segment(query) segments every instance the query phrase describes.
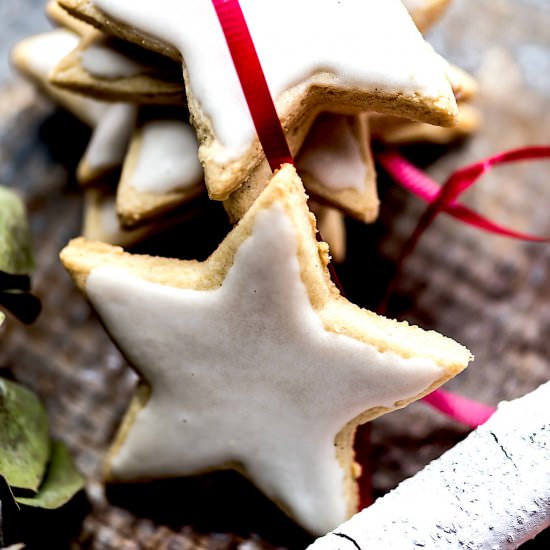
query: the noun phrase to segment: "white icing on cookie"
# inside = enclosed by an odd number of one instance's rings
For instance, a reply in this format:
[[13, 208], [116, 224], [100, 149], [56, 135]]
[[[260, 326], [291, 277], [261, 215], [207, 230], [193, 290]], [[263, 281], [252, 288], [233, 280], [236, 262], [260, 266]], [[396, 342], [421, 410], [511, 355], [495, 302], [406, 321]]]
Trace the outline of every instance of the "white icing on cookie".
[[354, 189], [360, 192], [364, 190], [369, 168], [362, 154], [358, 138], [352, 127], [353, 119], [342, 115], [324, 113], [317, 118], [296, 160], [296, 164], [299, 174], [308, 173], [327, 188], [337, 191], [345, 189]]
[[102, 118], [108, 108], [108, 104], [57, 88], [48, 83], [48, 77], [54, 69], [79, 43], [80, 37], [73, 33], [64, 29], [57, 29], [49, 32], [33, 36], [19, 43], [14, 50], [15, 61], [19, 64], [24, 71], [30, 73], [34, 79], [38, 80], [50, 96], [87, 124], [95, 127]]
[[311, 545], [308, 550], [352, 550], [357, 547], [365, 549], [391, 549], [422, 548], [428, 550], [454, 550], [458, 549], [487, 550], [515, 550], [550, 525], [550, 407], [550, 381], [524, 397], [500, 404], [493, 416], [465, 439], [414, 476], [401, 483], [398, 487], [336, 529], [340, 536], [328, 534]]
[[133, 187], [141, 192], [166, 193], [189, 188], [203, 182], [203, 171], [198, 159], [198, 145], [195, 134], [191, 127], [183, 121], [173, 120], [153, 120], [145, 123], [141, 130], [141, 142], [138, 154], [138, 158], [133, 171], [129, 176], [128, 182]]
[[[432, 100], [451, 96], [450, 87], [429, 45], [424, 41], [399, 0], [278, 0], [274, 2], [251, 0], [240, 1], [272, 95], [277, 99], [286, 90], [303, 82], [318, 72], [329, 71], [335, 74], [342, 87], [354, 88], [358, 86]], [[205, 115], [211, 121], [216, 135], [225, 148], [218, 161], [235, 159], [250, 148], [255, 133], [245, 99], [214, 8], [211, 1], [151, 0], [93, 0], [94, 4], [110, 16], [174, 46], [181, 52], [189, 75], [190, 91]]]
[[87, 72], [94, 76], [108, 79], [112, 79], [132, 77], [138, 75], [148, 68], [148, 67], [134, 58], [112, 47], [107, 43], [101, 42], [97, 42], [90, 45], [80, 53], [81, 65]]
[[393, 407], [397, 401], [412, 398], [427, 388], [444, 373], [432, 359], [406, 359], [343, 335], [327, 331], [312, 306], [300, 275], [295, 230], [282, 205], [276, 204], [258, 214], [251, 234], [241, 245], [221, 287], [207, 291], [173, 288], [142, 280], [120, 268], [102, 267], [92, 270], [86, 285], [87, 294], [109, 331], [133, 365], [153, 387], [149, 402], [137, 415], [111, 465], [115, 476], [124, 479], [193, 474], [232, 462], [241, 463], [259, 488], [286, 508], [305, 527], [315, 533], [323, 533], [339, 524], [346, 516], [342, 471], [335, 456], [334, 437], [348, 422], [363, 411], [378, 406]]
[[129, 141], [136, 122], [137, 112], [137, 106], [133, 104], [123, 103], [110, 104], [93, 133], [85, 153], [84, 157], [89, 167], [94, 170], [105, 169], [121, 166], [126, 155]]
[[30, 69], [38, 74], [48, 75], [64, 57], [68, 55], [78, 44], [81, 38], [69, 31], [62, 29], [57, 29], [53, 31], [32, 37], [33, 48], [32, 49], [32, 54], [28, 56], [28, 62]]

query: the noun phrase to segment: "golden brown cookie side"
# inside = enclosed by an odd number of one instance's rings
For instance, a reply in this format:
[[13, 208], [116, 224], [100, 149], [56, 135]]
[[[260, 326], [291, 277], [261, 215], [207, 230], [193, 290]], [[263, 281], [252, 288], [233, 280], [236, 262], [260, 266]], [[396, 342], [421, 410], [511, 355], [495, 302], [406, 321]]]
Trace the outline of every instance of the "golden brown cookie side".
[[[93, 28], [80, 42], [78, 46], [58, 64], [49, 77], [50, 82], [56, 86], [100, 100], [114, 102], [127, 102], [158, 105], [186, 105], [186, 95], [180, 66], [157, 55], [133, 45], [131, 48], [117, 39], [110, 38]], [[83, 56], [88, 49], [97, 46], [102, 46], [106, 48], [123, 49], [130, 58], [134, 57], [144, 66], [134, 75], [112, 77], [104, 77], [90, 73], [83, 64]]]
[[181, 62], [181, 55], [175, 48], [158, 40], [144, 33], [139, 33], [135, 30], [110, 18], [97, 8], [93, 4], [90, 0], [57, 0], [57, 3], [71, 15], [76, 18], [98, 29], [108, 35], [114, 36], [126, 41], [131, 42], [170, 58], [177, 62]]
[[340, 210], [318, 203], [314, 201], [310, 201], [310, 206], [316, 217], [319, 233], [322, 239], [328, 244], [330, 257], [336, 263], [340, 263], [345, 260], [347, 249], [346, 237], [345, 216]]
[[415, 8], [410, 10], [411, 16], [413, 20], [421, 32], [424, 33], [428, 31], [443, 15], [450, 4], [452, 0], [426, 0], [424, 6]]
[[456, 126], [449, 128], [445, 128], [399, 118], [381, 115], [371, 115], [370, 119], [371, 129], [373, 137], [389, 145], [401, 146], [422, 143], [431, 143], [445, 145], [467, 137], [477, 131], [483, 123], [480, 111], [473, 105], [466, 102], [459, 102], [459, 112]]
[[156, 193], [141, 191], [137, 189], [131, 184], [132, 176], [135, 170], [140, 155], [143, 139], [142, 127], [138, 126], [133, 133], [127, 155], [125, 159], [116, 195], [117, 214], [123, 227], [128, 228], [133, 228], [160, 218], [166, 214], [198, 197], [206, 191], [202, 182], [185, 189], [162, 193]]
[[58, 4], [56, 0], [49, 0], [45, 8], [45, 13], [50, 20], [55, 24], [71, 31], [81, 36], [86, 36], [89, 32], [93, 31], [93, 27], [79, 19], [70, 15], [69, 13]]
[[457, 102], [467, 102], [473, 100], [477, 95], [479, 91], [479, 86], [474, 76], [456, 65], [449, 63], [448, 66], [447, 74]]

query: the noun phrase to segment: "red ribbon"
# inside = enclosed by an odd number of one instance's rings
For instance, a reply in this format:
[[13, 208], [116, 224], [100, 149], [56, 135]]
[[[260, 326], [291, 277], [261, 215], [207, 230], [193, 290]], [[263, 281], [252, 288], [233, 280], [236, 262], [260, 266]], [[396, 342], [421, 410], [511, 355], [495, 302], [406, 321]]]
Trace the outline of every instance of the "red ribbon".
[[293, 159], [262, 68], [251, 36], [238, 0], [212, 0], [229, 48], [259, 139], [272, 171], [277, 170], [284, 163], [293, 163]]
[[534, 242], [550, 242], [550, 238], [537, 236], [517, 231], [496, 223], [457, 202], [459, 196], [477, 182], [480, 177], [497, 165], [529, 160], [550, 158], [550, 146], [532, 146], [503, 152], [458, 170], [449, 177], [443, 186], [440, 186], [426, 174], [413, 165], [394, 149], [383, 150], [377, 153], [377, 159], [394, 181], [429, 204], [410, 238], [406, 241], [396, 263], [396, 275], [388, 286], [386, 293], [379, 307], [379, 312], [385, 311], [389, 298], [393, 292], [405, 261], [415, 248], [421, 236], [432, 223], [438, 214], [444, 212], [465, 223], [492, 233], [507, 237]]
[[[538, 236], [517, 231], [496, 223], [457, 202], [460, 195], [472, 186], [486, 173], [497, 165], [529, 160], [550, 158], [550, 146], [532, 146], [503, 152], [463, 168], [453, 173], [442, 187], [413, 165], [395, 150], [382, 151], [377, 156], [378, 161], [397, 183], [429, 204], [411, 236], [405, 244], [396, 263], [396, 276], [390, 284], [379, 310], [384, 310], [393, 291], [406, 259], [413, 251], [422, 235], [439, 213], [444, 212], [463, 222], [488, 232], [506, 237], [533, 242], [550, 242], [550, 238]], [[464, 424], [473, 427], [483, 424], [494, 412], [493, 408], [452, 393], [439, 389], [423, 399], [442, 413]]]
[[383, 150], [377, 154], [377, 159], [396, 183], [428, 203], [428, 207], [420, 219], [412, 235], [405, 243], [396, 263], [396, 275], [388, 286], [386, 293], [379, 307], [379, 312], [385, 311], [388, 301], [394, 290], [405, 261], [415, 248], [422, 235], [440, 213], [444, 212], [467, 224], [497, 235], [534, 242], [550, 242], [550, 237], [542, 237], [514, 230], [492, 221], [456, 201], [460, 195], [472, 186], [486, 173], [498, 165], [528, 160], [545, 159], [550, 158], [550, 146], [532, 146], [503, 152], [458, 170], [449, 177], [443, 186], [440, 186], [426, 174], [413, 165], [394, 149]]
[[[517, 231], [496, 223], [457, 202], [458, 197], [473, 185], [486, 173], [497, 165], [535, 159], [550, 159], [550, 146], [532, 146], [512, 150], [501, 153], [460, 169], [451, 175], [442, 187], [413, 165], [395, 150], [386, 150], [377, 154], [378, 161], [397, 183], [417, 196], [430, 204], [413, 234], [414, 244], [439, 213], [444, 212], [465, 223], [492, 233], [517, 239], [535, 242], [550, 242], [550, 237], [543, 237]], [[410, 243], [407, 248], [411, 247]]]
[[438, 389], [422, 399], [440, 412], [461, 423], [471, 428], [475, 428], [486, 422], [492, 415], [495, 411], [495, 408], [482, 403], [442, 389]]

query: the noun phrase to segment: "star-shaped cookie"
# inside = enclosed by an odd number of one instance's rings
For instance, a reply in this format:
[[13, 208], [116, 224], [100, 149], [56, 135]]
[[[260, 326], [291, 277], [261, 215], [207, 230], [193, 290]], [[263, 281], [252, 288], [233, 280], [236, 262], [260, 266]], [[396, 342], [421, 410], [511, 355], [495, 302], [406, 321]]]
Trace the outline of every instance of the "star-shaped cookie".
[[[314, 199], [366, 223], [373, 222], [378, 216], [379, 202], [376, 184], [376, 173], [371, 146], [371, 139], [367, 115], [363, 114], [352, 116], [333, 113], [321, 113], [311, 127], [295, 159], [295, 164], [308, 194]], [[242, 218], [265, 187], [270, 178], [271, 170], [267, 162], [263, 162], [254, 171], [244, 184], [223, 203], [230, 220], [234, 222]]]
[[130, 227], [156, 220], [161, 220], [164, 215], [205, 193], [203, 171], [197, 156], [198, 145], [195, 134], [185, 119], [183, 108], [141, 108], [138, 125], [134, 129], [117, 188], [117, 213], [123, 226]]
[[136, 46], [105, 35], [90, 27], [91, 31], [82, 38], [77, 47], [61, 60], [49, 77], [51, 83], [64, 89], [75, 91], [100, 100], [129, 102], [143, 104], [163, 104], [176, 105], [185, 103], [185, 90], [179, 65], [165, 57]]
[[117, 179], [120, 168], [125, 158], [132, 133], [135, 126], [138, 112], [138, 106], [133, 104], [120, 102], [121, 103], [105, 103], [105, 110], [93, 128], [92, 134], [85, 151], [77, 167], [77, 179], [80, 184], [85, 187], [104, 185], [110, 181], [113, 176]]
[[[121, 102], [111, 103], [97, 100], [59, 88], [51, 83], [50, 75], [61, 59], [79, 43], [79, 38], [71, 31], [62, 28], [23, 40], [14, 48], [12, 58], [18, 69], [31, 79], [55, 101], [93, 128], [91, 139], [77, 169], [77, 179], [83, 187], [103, 187], [117, 177], [117, 211], [122, 224], [126, 229], [156, 221], [162, 222], [160, 218], [203, 192], [204, 187], [197, 159], [197, 143], [186, 120], [188, 116], [182, 107], [150, 107]], [[374, 171], [365, 116], [356, 116], [356, 122], [343, 115], [321, 114], [314, 124], [297, 160], [312, 194], [320, 197], [326, 202], [365, 221], [371, 221], [376, 217], [378, 206]], [[250, 206], [243, 201], [234, 205], [232, 219], [239, 219]], [[336, 166], [339, 173], [346, 176], [342, 181], [334, 177]], [[330, 134], [326, 140], [320, 140], [320, 133]], [[325, 165], [330, 162], [333, 170], [327, 170]], [[116, 234], [111, 230], [100, 235]], [[121, 242], [118, 238], [112, 244]]]
[[356, 426], [421, 397], [465, 368], [471, 357], [468, 350], [446, 337], [379, 316], [358, 307], [343, 298], [329, 278], [327, 246], [316, 240], [314, 218], [307, 208], [306, 195], [294, 168], [288, 165], [279, 170], [259, 199], [206, 262], [199, 262], [131, 255], [118, 248], [77, 238], [62, 251], [61, 259], [80, 289], [87, 295], [106, 327], [134, 368], [144, 377], [105, 463], [110, 479], [137, 480], [193, 474], [230, 466], [246, 474], [261, 490], [311, 533], [325, 533], [357, 509], [357, 492], [353, 442]]
[[[326, 110], [352, 114], [369, 111], [382, 112], [442, 125], [453, 125], [456, 114], [456, 104], [445, 71], [445, 66], [422, 37], [400, 0], [301, 0], [283, 0], [271, 1], [241, 0], [241, 5], [289, 143], [294, 150], [298, 149], [316, 115]], [[243, 183], [252, 171], [264, 158], [229, 51], [212, 3], [170, 0], [58, 0], [61, 6], [105, 31], [182, 61], [189, 108], [200, 142], [200, 159], [204, 166], [206, 183], [211, 199], [224, 200]]]
[[87, 125], [95, 127], [104, 116], [109, 107], [106, 103], [60, 89], [50, 83], [48, 77], [60, 61], [76, 47], [80, 40], [79, 36], [73, 32], [65, 29], [56, 29], [23, 39], [13, 47], [10, 58], [13, 64], [21, 74], [30, 80], [49, 97], [62, 107], [66, 109]]

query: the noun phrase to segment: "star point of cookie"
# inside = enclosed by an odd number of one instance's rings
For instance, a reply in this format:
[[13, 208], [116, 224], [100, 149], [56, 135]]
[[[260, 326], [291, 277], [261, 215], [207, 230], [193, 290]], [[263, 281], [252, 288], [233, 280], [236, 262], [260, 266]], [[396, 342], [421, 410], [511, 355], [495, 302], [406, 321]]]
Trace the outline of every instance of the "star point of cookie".
[[450, 4], [450, 0], [402, 0], [404, 5], [409, 11], [415, 23], [424, 34], [433, 24], [439, 20]]
[[[436, 124], [453, 125], [456, 114], [456, 105], [443, 65], [421, 35], [400, 0], [329, 0], [296, 2], [292, 0], [266, 1], [240, 0], [241, 6], [290, 145], [296, 150], [316, 115], [325, 109], [350, 114], [367, 111], [385, 112]], [[224, 200], [244, 182], [254, 168], [264, 159], [240, 84], [212, 2], [185, 2], [171, 0], [60, 0], [60, 4], [71, 12], [104, 30], [181, 60], [191, 116], [201, 142], [200, 155], [210, 196], [217, 200]]]
[[134, 255], [109, 245], [78, 240], [71, 242], [61, 253], [63, 263], [98, 312], [107, 329], [134, 368], [143, 376], [143, 383], [111, 449], [106, 463], [111, 479], [128, 480], [190, 475], [236, 465], [267, 495], [311, 533], [325, 533], [356, 510], [358, 492], [353, 453], [353, 436], [357, 425], [421, 397], [465, 368], [471, 357], [467, 349], [440, 335], [388, 319], [359, 308], [342, 297], [329, 278], [326, 244], [317, 242], [314, 218], [307, 208], [306, 196], [293, 166], [281, 168], [250, 210], [204, 263]]

